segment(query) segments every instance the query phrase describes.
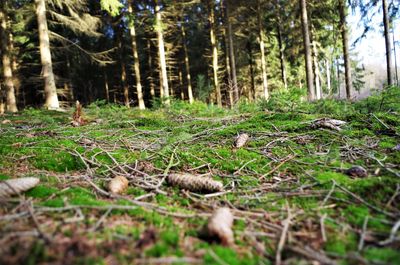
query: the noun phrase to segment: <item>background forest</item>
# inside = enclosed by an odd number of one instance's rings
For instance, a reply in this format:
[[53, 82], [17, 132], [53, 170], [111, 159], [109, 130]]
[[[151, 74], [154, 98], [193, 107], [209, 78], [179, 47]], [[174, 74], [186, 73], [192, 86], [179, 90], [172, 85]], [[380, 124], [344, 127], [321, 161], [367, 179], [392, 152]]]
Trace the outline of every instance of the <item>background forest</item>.
[[268, 99], [271, 92], [300, 91], [300, 96], [305, 96], [305, 90], [309, 100], [328, 98], [340, 91], [340, 87], [345, 87], [347, 99], [351, 99], [363, 86], [364, 69], [350, 54], [349, 32], [346, 18], [350, 12], [359, 11], [363, 16], [364, 35], [375, 26], [370, 21], [372, 7], [383, 9], [382, 28], [385, 35], [387, 55], [387, 86], [399, 82], [392, 55], [391, 21], [399, 17], [398, 1], [298, 1], [287, 0], [217, 1], [206, 0], [181, 1], [55, 0], [5, 0], [0, 3], [2, 69], [1, 110], [15, 111], [26, 106], [44, 106], [51, 108], [65, 107], [78, 100], [85, 104], [100, 100], [145, 108], [161, 102], [168, 104], [170, 99], [180, 99], [192, 102], [196, 99], [221, 106], [232, 106], [240, 100], [251, 101], [258, 99]]

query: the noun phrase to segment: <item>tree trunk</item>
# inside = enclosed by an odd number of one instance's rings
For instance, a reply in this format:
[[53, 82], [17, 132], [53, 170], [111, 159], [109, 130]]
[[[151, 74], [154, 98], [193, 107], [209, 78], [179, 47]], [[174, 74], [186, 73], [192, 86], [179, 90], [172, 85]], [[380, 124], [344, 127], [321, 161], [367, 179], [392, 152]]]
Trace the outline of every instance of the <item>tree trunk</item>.
[[385, 40], [386, 52], [387, 72], [388, 87], [393, 85], [392, 67], [391, 48], [391, 44], [389, 34], [390, 23], [389, 20], [388, 9], [387, 0], [382, 0], [383, 13], [384, 31]]
[[[288, 86], [287, 83], [287, 76], [285, 62], [284, 50], [285, 48], [283, 44], [282, 35], [281, 22], [281, 18], [278, 12], [278, 21], [277, 30], [278, 36], [279, 54], [280, 60], [281, 76], [282, 82], [284, 85], [285, 90], [286, 90]], [[279, 3], [276, 4], [279, 5]], [[279, 11], [280, 10], [276, 11], [279, 12]]]
[[216, 36], [215, 31], [215, 21], [214, 4], [213, 0], [208, 0], [209, 11], [210, 33], [210, 38], [212, 50], [212, 54], [213, 76], [213, 80], [216, 97], [217, 105], [222, 108], [222, 98], [221, 93], [218, 76], [218, 67], [219, 69], [218, 60], [218, 52]]
[[254, 72], [254, 63], [252, 51], [251, 45], [251, 41], [248, 41], [246, 47], [247, 45], [248, 56], [249, 68], [250, 72], [251, 84], [251, 89], [252, 97], [249, 99], [254, 100], [256, 99], [255, 83]]
[[232, 25], [230, 19], [230, 12], [229, 5], [227, 0], [225, 0], [226, 20], [228, 32], [229, 54], [229, 58], [232, 81], [233, 83], [234, 101], [236, 104], [239, 100], [239, 91], [237, 81], [236, 63], [234, 46], [233, 42], [233, 38]]
[[4, 7], [4, 3], [0, 3], [0, 15], [1, 29], [0, 27], [1, 38], [0, 36], [1, 44], [2, 64], [6, 96], [6, 110], [14, 113], [18, 111], [16, 101], [12, 70], [10, 55], [11, 56], [8, 43], [9, 43], [9, 37], [7, 27], [7, 17], [5, 13]]
[[121, 71], [120, 76], [122, 89], [124, 100], [124, 105], [128, 108], [130, 108], [129, 89], [129, 86], [127, 82], [127, 77], [126, 68], [124, 60], [124, 54], [122, 41], [122, 32], [120, 32], [121, 36], [118, 36], [118, 44], [120, 56], [120, 63]]
[[181, 31], [182, 39], [184, 54], [185, 69], [186, 73], [187, 85], [187, 91], [190, 105], [191, 104], [192, 104], [194, 100], [192, 87], [191, 80], [190, 67], [188, 51], [186, 41], [186, 34], [184, 25], [184, 21], [182, 19], [181, 24]]
[[156, 25], [157, 39], [158, 43], [159, 61], [161, 76], [161, 80], [160, 80], [163, 93], [163, 97], [165, 97], [166, 98], [165, 103], [167, 106], [170, 105], [169, 92], [168, 78], [167, 71], [166, 60], [164, 42], [163, 32], [162, 25], [162, 18], [160, 9], [161, 1], [162, 0], [155, 0]]
[[48, 109], [59, 109], [59, 104], [54, 76], [52, 64], [52, 60], [51, 56], [49, 35], [46, 16], [46, 11], [45, 0], [35, 0], [37, 20], [38, 24], [38, 29], [40, 46], [40, 50], [42, 69], [42, 73], [44, 81], [44, 86], [45, 102], [44, 106]]
[[394, 31], [395, 33], [394, 27], [393, 25], [392, 39], [393, 37], [393, 45], [394, 61], [395, 69], [394, 69], [395, 71], [396, 83], [398, 87], [400, 85], [399, 80], [398, 73], [397, 68], [398, 70], [397, 59], [396, 47], [395, 40], [395, 36]]
[[331, 93], [331, 72], [330, 63], [329, 59], [326, 59], [325, 63], [326, 67], [326, 74], [327, 88], [328, 94], [330, 97]]
[[317, 43], [313, 40], [312, 44], [313, 52], [314, 75], [316, 94], [316, 98], [317, 100], [321, 99], [322, 95], [321, 89], [321, 85], [319, 69], [318, 56], [318, 52], [316, 44]]
[[306, 0], [300, 0], [301, 17], [302, 23], [302, 31], [303, 35], [304, 51], [305, 58], [306, 72], [307, 85], [308, 93], [308, 100], [312, 102], [315, 98], [315, 93], [313, 79], [312, 57], [311, 52], [310, 37], [308, 19], [306, 3]]
[[138, 102], [139, 109], [145, 109], [145, 105], [144, 101], [142, 88], [141, 81], [140, 65], [137, 46], [136, 36], [135, 25], [135, 21], [133, 11], [133, 5], [132, 0], [128, 1], [128, 11], [131, 17], [130, 25], [130, 33], [132, 45], [132, 50], [134, 62], [134, 70], [136, 82], [136, 87]]
[[108, 71], [104, 70], [104, 82], [105, 94], [107, 103], [111, 102], [110, 101], [109, 89], [109, 85], [107, 72]]
[[149, 68], [148, 79], [150, 90], [150, 95], [153, 100], [155, 97], [155, 86], [153, 78], [153, 67], [154, 69], [153, 60], [151, 43], [151, 39], [149, 37], [147, 41], [148, 59], [148, 66]]
[[340, 27], [342, 38], [343, 53], [345, 70], [346, 97], [349, 101], [351, 98], [352, 87], [351, 68], [349, 50], [349, 44], [348, 29], [346, 19], [347, 13], [345, 0], [339, 0], [340, 25]]
[[258, 19], [258, 31], [259, 37], [258, 35], [260, 48], [261, 58], [261, 66], [262, 74], [263, 86], [264, 98], [267, 99], [269, 98], [268, 84], [267, 75], [266, 65], [265, 56], [265, 51], [264, 36], [263, 25], [261, 15], [262, 14], [261, 9], [261, 0], [258, 0], [258, 13], [257, 11]]

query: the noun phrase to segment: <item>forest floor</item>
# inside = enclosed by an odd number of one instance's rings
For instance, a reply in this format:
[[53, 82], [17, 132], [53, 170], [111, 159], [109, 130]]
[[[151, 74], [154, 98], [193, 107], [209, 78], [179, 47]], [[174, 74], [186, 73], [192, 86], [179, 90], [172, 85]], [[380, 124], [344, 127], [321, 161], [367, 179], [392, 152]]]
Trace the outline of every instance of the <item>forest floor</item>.
[[[0, 117], [0, 180], [31, 176], [40, 178], [39, 185], [19, 196], [0, 199], [0, 264], [275, 264], [310, 264], [314, 261], [324, 264], [400, 264], [400, 243], [399, 239], [400, 211], [400, 112], [389, 110], [366, 113], [327, 101], [318, 103], [312, 112], [284, 104], [273, 112], [264, 107], [243, 104], [237, 110], [224, 110], [198, 103], [192, 106], [176, 101], [172, 107], [145, 111], [131, 110], [113, 105], [91, 105], [84, 109], [87, 124], [77, 127], [70, 126], [73, 109], [65, 113], [28, 109], [18, 114]], [[204, 237], [202, 231], [214, 209], [221, 206], [229, 207], [235, 218], [233, 228], [235, 240], [233, 247], [225, 247]], [[209, 194], [184, 190], [169, 185], [165, 180], [166, 175], [173, 172], [204, 175], [223, 182], [225, 191]], [[130, 180], [129, 188], [121, 195], [112, 195], [106, 191], [106, 183], [118, 175], [126, 176]], [[334, 118], [348, 122], [339, 130], [312, 126], [318, 118]], [[241, 148], [233, 148], [235, 137], [240, 133], [247, 133], [250, 137], [248, 144]], [[365, 167], [368, 176], [348, 176], [345, 171], [355, 165]]]

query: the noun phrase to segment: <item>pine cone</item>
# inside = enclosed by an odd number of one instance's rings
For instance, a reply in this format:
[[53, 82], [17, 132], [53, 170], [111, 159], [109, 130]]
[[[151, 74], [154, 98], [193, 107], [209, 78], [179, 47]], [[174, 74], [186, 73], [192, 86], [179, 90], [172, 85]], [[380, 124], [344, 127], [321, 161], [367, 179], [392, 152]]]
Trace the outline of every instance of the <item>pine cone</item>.
[[236, 148], [240, 148], [244, 146], [245, 146], [245, 145], [249, 139], [249, 135], [245, 133], [241, 133], [243, 134], [238, 135], [235, 140], [235, 146]]
[[231, 246], [234, 242], [234, 235], [232, 230], [233, 220], [234, 222], [233, 216], [229, 208], [218, 208], [213, 214], [210, 218], [207, 227], [209, 236], [218, 238], [221, 243], [226, 246]]
[[0, 182], [0, 197], [6, 197], [18, 194], [22, 192], [24, 192], [34, 187], [38, 184], [40, 180], [37, 178], [31, 177], [27, 177], [25, 178], [11, 179]]
[[222, 191], [223, 189], [223, 185], [221, 182], [213, 180], [212, 178], [208, 177], [202, 177], [190, 174], [170, 174], [167, 179], [169, 184], [173, 186], [177, 186], [183, 189], [186, 189], [192, 191], [209, 192], [213, 192]]
[[111, 193], [115, 194], [119, 194], [123, 192], [128, 186], [129, 183], [127, 179], [123, 176], [115, 176], [108, 184], [108, 189]]

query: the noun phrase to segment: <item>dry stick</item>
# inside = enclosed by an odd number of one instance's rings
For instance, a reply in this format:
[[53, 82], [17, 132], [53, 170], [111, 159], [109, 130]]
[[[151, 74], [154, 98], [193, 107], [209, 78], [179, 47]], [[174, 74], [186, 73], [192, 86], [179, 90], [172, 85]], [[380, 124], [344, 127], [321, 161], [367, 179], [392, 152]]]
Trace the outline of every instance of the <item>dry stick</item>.
[[357, 195], [353, 193], [347, 189], [339, 185], [333, 180], [334, 181], [336, 186], [340, 189], [346, 193], [350, 195], [354, 198], [368, 207], [378, 212], [386, 215], [393, 218], [397, 217], [397, 215], [393, 213], [388, 212], [377, 207], [369, 203], [363, 199], [361, 198]]
[[393, 243], [395, 240], [396, 242], [396, 234], [400, 227], [400, 220], [398, 220], [392, 228], [391, 231], [389, 238], [383, 241], [379, 242], [379, 244], [385, 246], [383, 245], [387, 245]]
[[378, 164], [386, 170], [398, 177], [400, 177], [400, 173], [395, 172], [395, 171], [390, 168], [386, 167], [380, 160], [376, 158], [372, 155], [369, 155], [371, 156], [367, 156], [372, 159], [374, 159], [377, 163], [378, 161]]
[[338, 263], [333, 260], [332, 260], [322, 253], [318, 252], [307, 246], [303, 247], [295, 246], [289, 246], [288, 248], [292, 251], [304, 256], [305, 257], [310, 259], [315, 260], [322, 264], [329, 265], [335, 265]]
[[369, 218], [368, 214], [364, 219], [362, 232], [360, 238], [360, 240], [358, 246], [358, 251], [362, 251], [362, 250], [364, 246], [364, 242], [367, 232], [367, 227]]
[[253, 159], [247, 162], [236, 171], [232, 174], [235, 175], [237, 174], [244, 168], [249, 164], [257, 160], [258, 159]]
[[400, 184], [397, 184], [396, 190], [389, 200], [385, 206], [385, 208], [388, 208], [399, 194], [400, 194]]
[[290, 224], [291, 220], [293, 217], [292, 215], [287, 201], [286, 200], [286, 205], [288, 214], [287, 218], [284, 220], [284, 224], [280, 239], [279, 241], [277, 250], [276, 255], [276, 265], [281, 265], [282, 260], [281, 259], [282, 251], [284, 247]]
[[326, 234], [325, 225], [324, 223], [327, 216], [326, 212], [320, 219], [321, 234], [322, 236], [323, 242], [327, 242], [327, 238]]
[[33, 205], [31, 200], [30, 200], [26, 203], [28, 203], [27, 207], [29, 214], [30, 214], [37, 231], [42, 239], [47, 243], [51, 243], [52, 241], [52, 240], [48, 235], [43, 232], [37, 219], [35, 213], [34, 215]]
[[336, 182], [334, 180], [331, 188], [329, 192], [325, 198], [324, 199], [322, 203], [322, 206], [324, 206], [327, 202], [331, 196], [335, 189]]
[[101, 217], [92, 228], [89, 229], [90, 232], [95, 232], [98, 228], [104, 221], [109, 214], [112, 210], [112, 208], [109, 208]]
[[262, 176], [261, 179], [263, 179], [267, 176], [273, 173], [277, 170], [287, 162], [294, 158], [295, 157], [297, 156], [295, 155], [291, 155], [293, 154], [289, 155], [287, 158], [286, 157], [283, 161], [270, 171]]

